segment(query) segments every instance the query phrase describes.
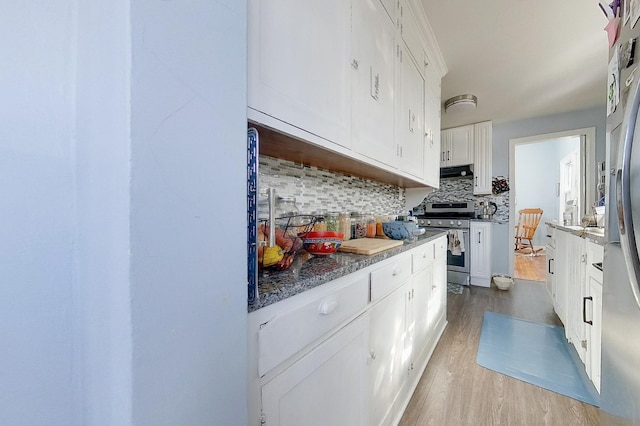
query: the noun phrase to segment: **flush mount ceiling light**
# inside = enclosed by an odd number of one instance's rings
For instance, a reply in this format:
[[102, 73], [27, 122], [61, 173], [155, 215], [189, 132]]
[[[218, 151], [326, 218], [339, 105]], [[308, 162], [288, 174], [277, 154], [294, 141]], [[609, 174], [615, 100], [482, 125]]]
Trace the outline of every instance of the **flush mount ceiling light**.
[[464, 94], [462, 95], [456, 96], [447, 100], [444, 105], [445, 111], [446, 113], [455, 112], [470, 111], [476, 108], [477, 104], [477, 97], [473, 95], [469, 94]]

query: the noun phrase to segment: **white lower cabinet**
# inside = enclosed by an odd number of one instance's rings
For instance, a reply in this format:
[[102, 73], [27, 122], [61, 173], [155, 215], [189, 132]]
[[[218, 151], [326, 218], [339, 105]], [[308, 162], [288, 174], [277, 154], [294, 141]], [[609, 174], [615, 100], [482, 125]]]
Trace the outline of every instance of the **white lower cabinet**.
[[442, 236], [413, 249], [336, 280], [258, 310], [249, 314], [249, 399], [250, 425], [380, 425], [397, 424], [446, 325], [446, 237]]
[[491, 279], [492, 248], [491, 247], [492, 241], [491, 222], [472, 221], [470, 225], [469, 245], [470, 257], [470, 284], [478, 286], [490, 287]]
[[547, 261], [546, 269], [546, 286], [547, 292], [552, 302], [555, 298], [556, 287], [555, 280], [555, 247], [550, 246], [546, 246], [546, 263]]
[[567, 308], [566, 314], [565, 331], [568, 339], [574, 346], [583, 363], [585, 362], [586, 350], [585, 335], [585, 331], [583, 319], [583, 297], [586, 292], [585, 275], [586, 277], [586, 263], [585, 240], [573, 234], [568, 234], [568, 244], [565, 251], [568, 255], [566, 260], [568, 269]]
[[370, 357], [369, 380], [370, 424], [374, 425], [389, 424], [406, 377], [404, 361], [406, 330], [406, 315], [408, 282], [390, 294], [370, 309]]
[[587, 293], [583, 300], [583, 320], [585, 324], [586, 351], [585, 364], [587, 375], [589, 376], [597, 390], [600, 391], [601, 351], [602, 315], [603, 272], [593, 265], [598, 263], [602, 264], [604, 253], [603, 247], [587, 241], [586, 290]]
[[367, 339], [368, 329], [367, 314], [363, 314], [343, 328], [262, 387], [261, 393], [263, 418], [267, 425], [295, 426], [304, 425], [369, 425], [365, 390], [367, 381]]
[[604, 254], [604, 248], [600, 245], [568, 232], [557, 230], [555, 234], [555, 255], [553, 265], [553, 297], [554, 309], [565, 326], [565, 337], [575, 348], [584, 365], [586, 372], [599, 392], [600, 384], [602, 297], [602, 272], [592, 265], [602, 261]]

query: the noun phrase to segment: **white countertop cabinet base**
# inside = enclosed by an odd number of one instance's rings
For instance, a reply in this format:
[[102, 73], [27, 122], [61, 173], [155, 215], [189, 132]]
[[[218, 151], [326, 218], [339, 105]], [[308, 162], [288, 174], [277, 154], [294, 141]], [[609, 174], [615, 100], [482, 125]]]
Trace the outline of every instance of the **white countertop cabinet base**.
[[266, 425], [296, 426], [303, 425], [356, 425], [365, 426], [369, 424], [365, 394], [367, 386], [367, 338], [368, 328], [367, 315], [364, 314], [343, 328], [261, 388], [262, 414]]
[[565, 327], [565, 337], [575, 348], [584, 364], [585, 371], [598, 391], [600, 390], [602, 307], [602, 286], [603, 272], [597, 269], [593, 264], [603, 261], [605, 247], [590, 240], [556, 228], [550, 235], [555, 244], [555, 259], [552, 263], [553, 272], [552, 283], [552, 293], [554, 308]]
[[443, 236], [358, 271], [260, 309], [249, 314], [249, 400], [250, 424], [283, 425], [386, 425], [398, 423], [437, 343], [446, 326], [446, 237]]
[[470, 252], [470, 284], [485, 287], [490, 287], [491, 281], [492, 247], [492, 222], [471, 221], [470, 228], [469, 242], [470, 246], [468, 249]]

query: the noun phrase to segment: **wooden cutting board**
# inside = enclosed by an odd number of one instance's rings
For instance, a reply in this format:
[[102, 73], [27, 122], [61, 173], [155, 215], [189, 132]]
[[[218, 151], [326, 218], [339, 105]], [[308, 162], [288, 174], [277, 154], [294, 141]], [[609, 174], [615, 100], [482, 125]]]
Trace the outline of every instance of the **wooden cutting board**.
[[348, 240], [343, 242], [339, 249], [341, 251], [358, 254], [372, 255], [380, 252], [386, 250], [403, 245], [403, 241], [399, 240], [389, 240], [373, 238], [360, 238], [362, 239]]

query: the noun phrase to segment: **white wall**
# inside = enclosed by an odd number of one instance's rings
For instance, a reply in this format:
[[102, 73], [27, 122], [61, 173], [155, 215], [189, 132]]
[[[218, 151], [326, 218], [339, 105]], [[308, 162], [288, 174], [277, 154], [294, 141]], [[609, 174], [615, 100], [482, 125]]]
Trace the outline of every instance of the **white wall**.
[[149, 1], [132, 1], [131, 192], [131, 257], [133, 422], [140, 425], [245, 425], [247, 420], [246, 140], [246, 1], [223, 1], [193, 0], [189, 2]]
[[[493, 176], [509, 176], [509, 140], [519, 138], [583, 128], [596, 127], [596, 161], [604, 161], [605, 152], [606, 125], [605, 120], [606, 114], [605, 107], [549, 116], [527, 119], [504, 123], [494, 123], [493, 130]], [[509, 226], [497, 224], [493, 228], [493, 265], [492, 269], [494, 273], [508, 273], [510, 269], [509, 263], [514, 242], [509, 240]], [[595, 162], [592, 167], [596, 167]]]
[[77, 343], [75, 366], [78, 382], [76, 387], [78, 412], [77, 424], [96, 425], [128, 425], [131, 420], [131, 366], [132, 362], [129, 265], [130, 169], [131, 132], [130, 125], [130, 84], [131, 74], [129, 8], [129, 1], [94, 0], [77, 2], [76, 138], [75, 155], [77, 221], [76, 240], [77, 255], [74, 294], [76, 309], [76, 319], [73, 332]]
[[73, 350], [75, 342], [73, 331], [73, 255], [75, 218], [73, 188], [73, 45], [68, 44], [74, 37], [73, 1], [59, 0], [47, 2], [5, 2], [0, 13], [0, 50], [2, 57], [0, 76], [0, 245], [0, 341], [0, 425], [27, 425], [68, 424], [73, 418]]
[[3, 54], [0, 138], [0, 276], [2, 287], [0, 333], [3, 349], [0, 353], [0, 425], [246, 424], [246, 182], [246, 1], [214, 2], [195, 0], [190, 3], [92, 0], [84, 2], [56, 0], [48, 2], [15, 2], [5, 6], [0, 17], [0, 46]]

